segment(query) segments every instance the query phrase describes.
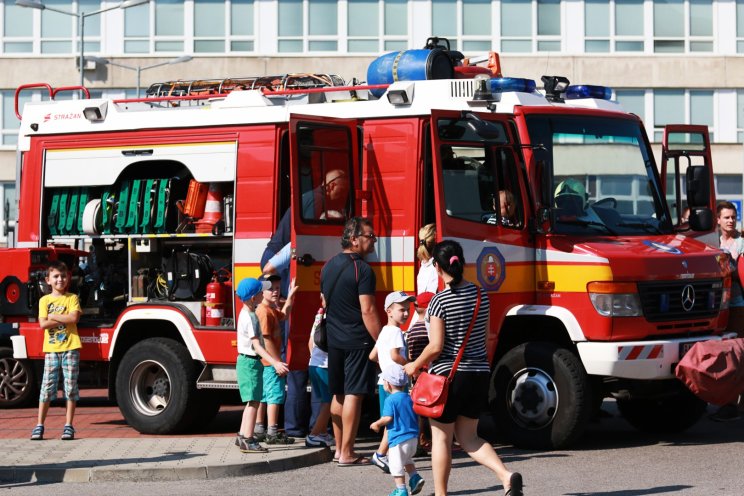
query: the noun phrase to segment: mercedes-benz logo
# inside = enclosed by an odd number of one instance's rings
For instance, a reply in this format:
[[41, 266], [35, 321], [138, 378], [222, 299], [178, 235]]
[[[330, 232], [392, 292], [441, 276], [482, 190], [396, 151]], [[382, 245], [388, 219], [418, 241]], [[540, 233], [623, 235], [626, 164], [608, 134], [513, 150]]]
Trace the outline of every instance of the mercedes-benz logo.
[[688, 284], [682, 289], [681, 294], [681, 299], [682, 307], [687, 313], [693, 309], [695, 302], [695, 291], [693, 286]]

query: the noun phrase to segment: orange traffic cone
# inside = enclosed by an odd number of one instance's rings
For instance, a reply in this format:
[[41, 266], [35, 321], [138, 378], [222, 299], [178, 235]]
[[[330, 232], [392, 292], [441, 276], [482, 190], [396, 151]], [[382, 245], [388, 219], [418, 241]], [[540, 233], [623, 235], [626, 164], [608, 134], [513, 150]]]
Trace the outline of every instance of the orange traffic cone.
[[219, 183], [212, 182], [209, 187], [203, 217], [199, 220], [195, 222], [195, 227], [196, 233], [212, 233], [214, 225], [223, 218], [222, 209], [223, 194], [218, 184]]

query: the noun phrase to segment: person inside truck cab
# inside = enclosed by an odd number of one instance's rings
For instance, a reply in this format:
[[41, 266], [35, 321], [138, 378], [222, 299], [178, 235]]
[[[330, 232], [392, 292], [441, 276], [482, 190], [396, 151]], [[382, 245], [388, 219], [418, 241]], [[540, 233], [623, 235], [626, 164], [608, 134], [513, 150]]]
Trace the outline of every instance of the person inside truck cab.
[[303, 219], [310, 220], [317, 219], [321, 220], [340, 219], [346, 219], [348, 214], [347, 209], [348, 205], [349, 183], [347, 172], [341, 169], [334, 169], [327, 172], [323, 183], [314, 189], [303, 193], [302, 198], [302, 213]]
[[514, 195], [512, 192], [506, 189], [499, 190], [498, 197], [493, 194], [493, 203], [492, 207], [495, 212], [487, 216], [486, 223], [493, 225], [501, 224], [502, 226], [509, 227], [517, 227], [516, 212], [516, 203]]
[[576, 179], [570, 178], [559, 183], [554, 192], [554, 200], [558, 215], [581, 217], [585, 216], [586, 212], [588, 196], [584, 185]]

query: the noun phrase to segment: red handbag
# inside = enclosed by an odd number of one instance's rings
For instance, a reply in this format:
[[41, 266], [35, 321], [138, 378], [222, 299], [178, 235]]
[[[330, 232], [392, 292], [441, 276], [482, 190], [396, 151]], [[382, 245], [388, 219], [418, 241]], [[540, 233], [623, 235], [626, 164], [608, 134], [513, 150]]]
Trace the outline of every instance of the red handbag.
[[422, 372], [418, 377], [410, 393], [412, 399], [414, 412], [420, 416], [432, 418], [436, 418], [441, 417], [447, 401], [448, 393], [448, 388], [453, 378], [462, 357], [475, 322], [479, 309], [481, 301], [481, 296], [480, 289], [478, 286], [476, 304], [473, 316], [462, 344], [452, 368], [448, 376], [437, 375], [426, 372]]

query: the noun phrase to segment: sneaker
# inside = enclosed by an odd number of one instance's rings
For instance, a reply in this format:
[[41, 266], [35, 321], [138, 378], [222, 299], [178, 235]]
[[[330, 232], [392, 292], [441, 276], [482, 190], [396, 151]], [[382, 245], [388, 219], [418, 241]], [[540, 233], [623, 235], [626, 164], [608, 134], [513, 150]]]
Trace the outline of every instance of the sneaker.
[[380, 468], [383, 472], [388, 474], [390, 473], [389, 469], [388, 458], [386, 455], [381, 455], [375, 451], [371, 458], [372, 463]]
[[308, 435], [305, 439], [305, 443], [306, 447], [330, 447], [335, 445], [335, 440], [327, 434], [323, 434], [315, 436], [313, 435]]
[[736, 406], [732, 404], [728, 404], [730, 405], [725, 405], [718, 409], [718, 411], [709, 416], [710, 419], [717, 422], [727, 422], [740, 420], [742, 418]]
[[72, 425], [65, 425], [63, 429], [63, 432], [60, 439], [63, 440], [73, 440], [75, 435], [75, 430]]
[[262, 442], [266, 441], [267, 437], [267, 436], [266, 432], [254, 432], [254, 436], [253, 436], [258, 442]]
[[295, 442], [294, 438], [288, 437], [283, 431], [279, 431], [275, 434], [267, 434], [265, 440], [266, 444], [273, 445], [287, 445], [292, 444]]
[[235, 445], [238, 447], [240, 447], [240, 443], [241, 439], [244, 439], [243, 435], [241, 433], [237, 433], [235, 440]]
[[389, 495], [390, 496], [408, 496], [408, 491], [404, 488], [397, 488], [396, 486], [396, 489], [392, 491]]
[[30, 439], [33, 440], [41, 440], [43, 439], [44, 431], [44, 426], [40, 424], [36, 426], [35, 426], [32, 432]]
[[425, 482], [423, 478], [418, 473], [414, 473], [410, 478], [408, 485], [410, 489], [410, 494], [413, 495], [417, 494], [421, 491], [423, 487]]
[[257, 440], [253, 437], [247, 438], [244, 437], [240, 439], [239, 448], [241, 452], [246, 453], [264, 453], [268, 452], [268, 449], [259, 444]]

